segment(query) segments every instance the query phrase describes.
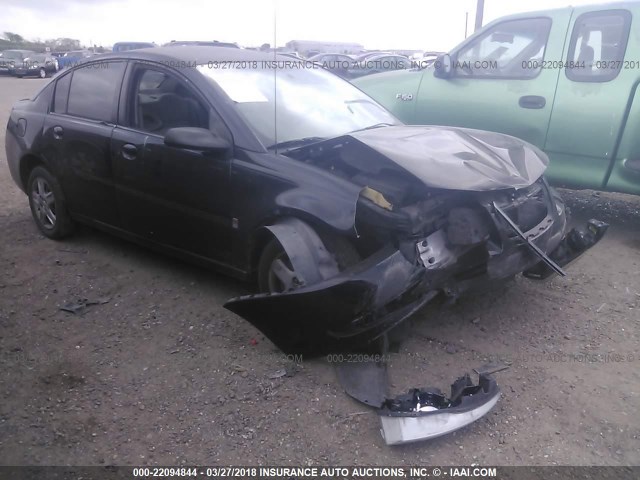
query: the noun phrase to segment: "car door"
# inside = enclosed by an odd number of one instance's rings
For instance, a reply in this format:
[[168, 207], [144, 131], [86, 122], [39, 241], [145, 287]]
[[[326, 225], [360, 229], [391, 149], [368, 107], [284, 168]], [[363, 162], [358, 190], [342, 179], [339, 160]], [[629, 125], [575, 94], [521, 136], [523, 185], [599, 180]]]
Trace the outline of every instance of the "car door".
[[625, 124], [627, 104], [637, 89], [638, 73], [635, 55], [625, 56], [631, 30], [632, 17], [631, 12], [625, 9], [608, 9], [605, 5], [598, 7], [581, 7], [575, 9], [567, 41], [568, 47], [565, 57], [569, 67], [561, 71], [545, 149], [550, 155], [552, 162], [547, 174], [554, 183], [565, 185], [599, 189], [604, 187], [609, 169], [615, 160], [619, 136]]
[[124, 228], [130, 232], [162, 245], [225, 263], [229, 261], [231, 248], [230, 189], [229, 182], [231, 155], [208, 153], [164, 145], [164, 135], [172, 127], [194, 127], [207, 128], [232, 142], [231, 136], [221, 119], [204, 98], [183, 76], [174, 70], [147, 63], [134, 63], [126, 81], [127, 88], [122, 97], [120, 122], [112, 137], [113, 162], [116, 167], [117, 197]]
[[562, 59], [563, 47], [571, 9], [562, 9], [535, 16], [520, 15], [498, 20], [487, 26], [451, 52], [452, 70], [449, 78], [440, 78], [434, 75], [434, 69], [426, 69], [419, 88], [416, 106], [414, 123], [451, 125], [488, 130], [509, 134], [523, 139], [543, 148], [552, 109], [557, 81], [560, 69], [558, 63]]
[[103, 224], [118, 225], [119, 221], [117, 209], [110, 148], [112, 132], [114, 128], [119, 94], [126, 63], [122, 61], [94, 62], [84, 67], [73, 70], [57, 79], [54, 96], [54, 102], [44, 122], [43, 131], [44, 148], [60, 179], [69, 209], [74, 215]]

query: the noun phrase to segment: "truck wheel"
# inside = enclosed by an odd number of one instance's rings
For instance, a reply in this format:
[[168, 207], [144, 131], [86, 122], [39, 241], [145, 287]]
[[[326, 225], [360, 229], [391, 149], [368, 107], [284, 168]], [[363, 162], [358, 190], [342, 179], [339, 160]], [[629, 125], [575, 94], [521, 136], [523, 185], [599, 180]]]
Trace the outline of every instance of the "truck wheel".
[[41, 232], [47, 237], [53, 239], [61, 239], [71, 234], [73, 230], [73, 222], [67, 210], [65, 201], [61, 186], [53, 174], [43, 166], [37, 166], [32, 170], [27, 183], [27, 189], [31, 211], [36, 224]]

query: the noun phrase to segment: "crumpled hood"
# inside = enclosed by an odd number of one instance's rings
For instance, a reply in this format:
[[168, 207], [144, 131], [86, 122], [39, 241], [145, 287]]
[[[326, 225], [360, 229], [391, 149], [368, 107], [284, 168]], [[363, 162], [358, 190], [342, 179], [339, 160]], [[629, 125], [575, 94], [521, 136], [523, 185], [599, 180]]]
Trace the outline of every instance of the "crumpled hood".
[[478, 191], [494, 190], [508, 188], [523, 188], [531, 185], [543, 174], [549, 162], [547, 155], [531, 144], [507, 135], [479, 130], [437, 126], [407, 126], [403, 125], [377, 128], [355, 132], [348, 135], [378, 152], [419, 179], [426, 185], [433, 188]]

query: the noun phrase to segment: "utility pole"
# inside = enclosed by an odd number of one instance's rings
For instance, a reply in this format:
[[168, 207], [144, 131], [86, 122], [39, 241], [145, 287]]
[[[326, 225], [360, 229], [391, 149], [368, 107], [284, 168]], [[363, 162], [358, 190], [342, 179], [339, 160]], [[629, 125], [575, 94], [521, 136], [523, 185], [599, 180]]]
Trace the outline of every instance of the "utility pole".
[[475, 23], [475, 27], [474, 31], [478, 30], [482, 27], [483, 19], [484, 4], [484, 0], [477, 0], [476, 16]]
[[465, 12], [465, 33], [464, 38], [466, 39], [468, 35], [468, 19], [469, 11]]

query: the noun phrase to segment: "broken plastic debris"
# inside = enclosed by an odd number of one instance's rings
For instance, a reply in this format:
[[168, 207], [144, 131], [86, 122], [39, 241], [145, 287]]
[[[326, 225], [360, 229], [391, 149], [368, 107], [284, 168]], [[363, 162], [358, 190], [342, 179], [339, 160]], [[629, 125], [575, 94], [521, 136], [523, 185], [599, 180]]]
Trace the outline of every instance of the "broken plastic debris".
[[64, 305], [60, 307], [60, 310], [75, 314], [83, 312], [87, 307], [95, 305], [99, 305], [108, 303], [112, 299], [105, 297], [103, 297], [95, 300], [81, 299], [76, 302], [71, 302]]
[[438, 437], [459, 429], [479, 419], [492, 409], [499, 399], [500, 389], [490, 374], [509, 368], [505, 365], [487, 364], [473, 370], [478, 374], [478, 384], [474, 385], [468, 373], [457, 379], [451, 386], [451, 394], [448, 399], [438, 388], [411, 389], [408, 393], [391, 398], [388, 393], [389, 385], [386, 362], [339, 362], [335, 365], [338, 378], [346, 393], [355, 399], [376, 409], [381, 419], [381, 434], [388, 445], [400, 444]]
[[287, 370], [283, 368], [283, 369], [278, 370], [269, 376], [269, 379], [276, 379], [281, 378], [287, 375]]
[[474, 385], [468, 374], [457, 379], [451, 386], [451, 397], [447, 398], [437, 389], [412, 389], [406, 394], [387, 400], [380, 411], [381, 425], [381, 433], [387, 445], [393, 445], [406, 443], [438, 437], [454, 431], [472, 423], [490, 411], [497, 402], [500, 396], [500, 390], [495, 381], [490, 375], [482, 373], [479, 377], [478, 385]]

